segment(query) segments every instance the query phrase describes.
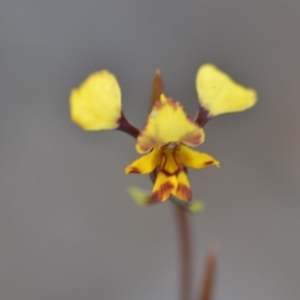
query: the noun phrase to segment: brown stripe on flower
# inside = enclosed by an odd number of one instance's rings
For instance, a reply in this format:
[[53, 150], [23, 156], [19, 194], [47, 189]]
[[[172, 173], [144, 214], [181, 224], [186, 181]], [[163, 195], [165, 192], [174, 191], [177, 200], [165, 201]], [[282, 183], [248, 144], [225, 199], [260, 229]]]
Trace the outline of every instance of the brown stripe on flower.
[[158, 190], [157, 190], [152, 193], [152, 197], [158, 201], [162, 201], [167, 200], [170, 195], [171, 192], [174, 187], [174, 185], [172, 183], [167, 181], [160, 186]]
[[155, 138], [148, 134], [148, 135], [145, 134], [149, 121], [148, 119], [145, 125], [141, 131], [139, 133], [137, 137], [137, 144], [138, 152], [140, 153], [144, 153], [148, 152], [156, 146], [157, 142]]
[[192, 192], [190, 187], [186, 185], [179, 183], [176, 194], [176, 197], [180, 199], [180, 200], [189, 201], [192, 199]]
[[139, 168], [135, 167], [134, 168], [133, 166], [129, 168], [128, 174], [134, 173], [139, 174], [141, 173], [141, 170]]
[[167, 176], [169, 176], [178, 175], [178, 173], [182, 170], [180, 169], [175, 170], [177, 171], [172, 172], [172, 173], [167, 171], [167, 170], [162, 169], [158, 170]]
[[168, 161], [168, 157], [164, 152], [162, 155], [160, 166], [160, 171], [161, 171], [167, 175], [170, 176], [177, 174], [180, 170], [180, 166], [177, 160], [176, 153], [175, 154], [173, 150], [172, 154], [173, 162], [175, 163], [176, 167], [176, 169], [172, 172], [171, 172], [166, 169], [166, 165]]
[[153, 107], [153, 109], [155, 109], [159, 110], [165, 106], [166, 104], [172, 107], [175, 111], [180, 107], [181, 107], [180, 103], [171, 98], [165, 98], [165, 100], [161, 101], [157, 101]]
[[197, 146], [203, 143], [204, 141], [204, 135], [199, 133], [198, 134], [190, 133], [188, 135], [182, 138], [182, 142], [190, 146]]

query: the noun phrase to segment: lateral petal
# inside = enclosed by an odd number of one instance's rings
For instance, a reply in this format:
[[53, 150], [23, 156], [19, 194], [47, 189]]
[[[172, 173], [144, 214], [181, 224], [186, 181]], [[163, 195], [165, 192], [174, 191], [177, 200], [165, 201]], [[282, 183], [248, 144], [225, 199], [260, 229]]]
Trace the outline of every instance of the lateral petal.
[[125, 169], [125, 173], [128, 174], [132, 173], [145, 174], [152, 172], [157, 166], [159, 162], [160, 153], [157, 147], [156, 147], [150, 152], [136, 160], [128, 166]]
[[121, 92], [117, 80], [113, 74], [106, 70], [104, 70], [91, 74], [79, 87], [72, 90], [70, 96], [70, 107], [71, 119], [79, 126], [86, 130], [97, 130], [114, 129], [119, 126], [118, 121], [121, 116]]
[[175, 193], [177, 189], [178, 183], [177, 179], [175, 175], [171, 176], [168, 176], [162, 172], [159, 172], [156, 179], [153, 189], [152, 193], [152, 197], [158, 201], [162, 202], [167, 200], [170, 196], [170, 195]]
[[208, 154], [195, 151], [183, 145], [182, 145], [178, 155], [181, 163], [183, 165], [186, 167], [200, 169], [198, 168], [203, 168], [209, 166], [215, 165], [215, 166], [219, 167], [220, 165], [219, 161], [215, 160], [213, 157]]
[[256, 91], [250, 88], [247, 88], [237, 83], [230, 77], [212, 64], [205, 64], [199, 68], [196, 78], [196, 87], [200, 104], [207, 110], [211, 116], [214, 116], [225, 113], [229, 113], [242, 111], [252, 107], [256, 103], [257, 99]]
[[155, 102], [146, 124], [138, 137], [136, 146], [137, 152], [142, 153], [147, 152], [155, 146], [160, 147], [169, 143], [174, 142], [178, 143], [180, 142], [192, 146], [196, 146], [200, 144], [204, 141], [204, 130], [201, 128], [189, 118], [180, 103], [172, 99], [166, 98], [163, 94], [160, 100]]

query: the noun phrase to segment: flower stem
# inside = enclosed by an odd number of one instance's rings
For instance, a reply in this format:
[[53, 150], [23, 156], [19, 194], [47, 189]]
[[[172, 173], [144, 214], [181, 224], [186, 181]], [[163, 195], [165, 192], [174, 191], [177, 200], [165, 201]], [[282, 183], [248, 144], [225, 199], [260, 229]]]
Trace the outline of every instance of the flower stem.
[[174, 211], [176, 219], [178, 233], [179, 245], [180, 249], [181, 271], [180, 285], [181, 283], [180, 292], [180, 300], [191, 300], [192, 288], [192, 256], [191, 235], [189, 221], [188, 216], [188, 212], [183, 208], [177, 205], [173, 205], [175, 211]]

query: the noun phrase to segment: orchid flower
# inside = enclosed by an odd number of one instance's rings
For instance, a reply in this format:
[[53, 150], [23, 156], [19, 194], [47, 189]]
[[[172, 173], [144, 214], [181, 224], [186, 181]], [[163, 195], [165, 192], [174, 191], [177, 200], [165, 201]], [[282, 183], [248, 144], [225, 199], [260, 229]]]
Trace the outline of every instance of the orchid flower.
[[85, 130], [104, 130], [115, 129], [123, 131], [136, 138], [136, 149], [138, 153], [143, 155], [125, 168], [125, 173], [150, 174], [153, 182], [151, 198], [153, 202], [163, 202], [172, 196], [181, 201], [190, 201], [192, 197], [192, 192], [187, 173], [187, 168], [199, 169], [209, 166], [219, 166], [220, 162], [208, 154], [195, 151], [190, 148], [202, 145], [205, 139], [203, 127], [212, 117], [225, 113], [242, 111], [251, 107], [256, 103], [256, 92], [252, 89], [246, 88], [235, 82], [227, 75], [212, 64], [205, 64], [199, 68], [196, 78], [196, 87], [200, 105], [194, 121], [189, 117], [180, 103], [162, 93], [155, 100], [144, 128], [140, 131], [127, 121], [122, 111], [121, 102], [121, 90], [115, 76], [106, 69], [92, 74], [77, 88], [73, 89], [70, 96], [71, 117], [74, 122]]

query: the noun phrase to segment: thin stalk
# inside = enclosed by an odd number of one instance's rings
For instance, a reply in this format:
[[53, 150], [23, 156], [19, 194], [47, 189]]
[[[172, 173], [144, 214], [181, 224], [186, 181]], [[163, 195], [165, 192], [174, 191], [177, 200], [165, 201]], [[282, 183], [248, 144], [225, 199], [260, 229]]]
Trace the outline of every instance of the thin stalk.
[[183, 208], [174, 204], [174, 211], [176, 219], [178, 235], [180, 258], [181, 263], [180, 266], [181, 271], [180, 284], [181, 284], [180, 289], [180, 298], [178, 299], [185, 300], [191, 300], [192, 290], [192, 277], [193, 273], [192, 266], [193, 268], [192, 259], [192, 252], [191, 237], [190, 226], [188, 216], [188, 212]]

